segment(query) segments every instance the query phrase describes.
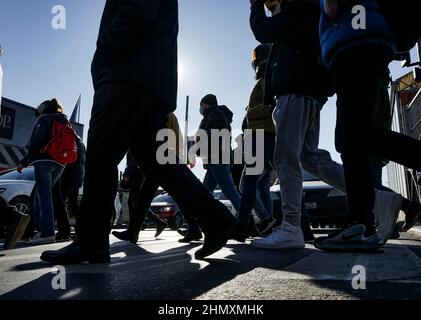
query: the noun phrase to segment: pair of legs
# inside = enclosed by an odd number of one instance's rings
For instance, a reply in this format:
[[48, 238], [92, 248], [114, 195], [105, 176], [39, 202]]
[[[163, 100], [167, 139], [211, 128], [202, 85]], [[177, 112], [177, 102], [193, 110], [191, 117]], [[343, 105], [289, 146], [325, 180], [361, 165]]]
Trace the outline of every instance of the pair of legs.
[[282, 212], [284, 216], [284, 220], [299, 227], [300, 219], [301, 205], [303, 188], [302, 169], [317, 177], [321, 180], [337, 188], [342, 191], [346, 191], [343, 169], [341, 165], [333, 161], [329, 153], [325, 150], [319, 149], [320, 113], [321, 106], [315, 99], [304, 96], [296, 95], [288, 95], [279, 97], [273, 116], [276, 126], [277, 132], [274, 158], [274, 162], [279, 179], [280, 185], [282, 204]]
[[361, 46], [344, 51], [336, 57], [334, 68], [336, 79], [338, 99], [337, 103], [336, 149], [341, 153], [345, 172], [348, 201], [350, 212], [350, 222], [365, 225], [367, 235], [374, 234], [376, 230], [375, 225], [375, 218], [373, 210], [375, 194], [374, 190], [372, 169], [370, 165], [369, 155], [373, 155], [399, 163], [405, 166], [419, 170], [421, 166], [421, 142], [404, 135], [384, 129], [378, 128], [373, 124], [377, 87], [383, 76], [391, 59], [390, 55], [380, 46]]
[[[264, 186], [264, 197], [266, 206], [262, 205], [264, 209], [264, 215], [258, 217], [265, 221], [270, 220], [272, 217], [271, 209], [273, 208], [272, 200], [270, 194], [270, 177], [271, 173], [270, 169], [273, 168], [272, 162], [275, 143], [275, 134], [264, 133], [264, 154], [259, 156], [263, 156], [263, 162], [266, 169], [259, 175], [251, 175], [247, 174], [247, 164], [243, 174], [241, 184], [242, 188], [241, 189], [242, 192], [240, 209], [239, 214], [239, 219], [241, 224], [247, 224], [253, 208], [256, 204], [257, 191], [259, 183], [263, 182]], [[255, 153], [257, 140], [255, 134], [252, 135], [252, 152]], [[256, 212], [261, 214], [261, 210], [257, 210]], [[264, 208], [268, 205], [268, 209]], [[263, 178], [266, 180], [261, 180]]]
[[222, 248], [227, 242], [229, 230], [236, 221], [223, 204], [216, 200], [185, 165], [177, 164], [158, 164], [156, 157], [156, 153], [162, 142], [157, 141], [156, 137], [159, 130], [167, 128], [168, 111], [164, 103], [157, 101], [153, 95], [143, 92], [141, 88], [132, 85], [108, 83], [96, 89], [89, 130], [86, 160], [84, 190], [80, 211], [80, 237], [75, 243], [61, 250], [45, 252], [41, 257], [45, 262], [56, 263], [105, 262], [109, 261], [109, 243], [110, 223], [115, 195], [117, 191], [118, 173], [118, 165], [129, 149], [147, 177], [176, 197], [180, 204], [185, 207], [197, 217], [200, 226], [205, 235], [205, 244], [196, 254], [196, 258], [202, 258]]
[[222, 192], [231, 202], [238, 213], [240, 209], [241, 197], [235, 185], [231, 174], [230, 165], [228, 164], [210, 164], [206, 166], [207, 171], [203, 183], [212, 194], [215, 190], [216, 186], [220, 187]]
[[55, 235], [54, 212], [52, 193], [53, 187], [58, 181], [63, 171], [64, 167], [53, 161], [39, 161], [34, 163], [34, 168], [36, 189], [34, 199], [33, 215], [37, 231], [41, 233], [41, 238], [47, 238]]
[[[78, 184], [66, 183], [62, 178], [53, 186], [53, 205], [55, 218], [57, 222], [57, 237], [61, 239], [65, 239], [70, 237], [70, 225], [68, 213], [66, 207], [66, 202], [67, 200], [67, 205], [71, 212], [75, 217], [77, 222], [79, 206], [78, 202], [79, 190], [80, 186]], [[78, 228], [76, 225], [76, 235], [78, 232]]]

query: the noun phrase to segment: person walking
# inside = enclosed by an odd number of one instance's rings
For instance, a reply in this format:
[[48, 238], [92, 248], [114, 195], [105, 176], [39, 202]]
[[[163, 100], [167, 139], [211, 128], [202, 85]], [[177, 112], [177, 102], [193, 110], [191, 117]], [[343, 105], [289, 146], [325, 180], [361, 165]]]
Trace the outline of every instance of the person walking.
[[[266, 198], [268, 192], [270, 199], [270, 186], [271, 172], [273, 169], [273, 155], [275, 144], [275, 127], [272, 118], [272, 111], [270, 107], [264, 104], [264, 88], [265, 86], [264, 77], [271, 45], [259, 45], [253, 52], [253, 59], [252, 63], [256, 76], [256, 83], [251, 94], [248, 106], [246, 109], [247, 115], [246, 129], [252, 130], [252, 134], [251, 138], [252, 144], [252, 152], [256, 152], [257, 134], [257, 130], [263, 130], [264, 154], [256, 156], [262, 156], [265, 169], [260, 175], [247, 175], [246, 167], [243, 172], [241, 184], [241, 190], [242, 194], [239, 215], [239, 224], [237, 230], [236, 240], [243, 242], [250, 235], [246, 234], [250, 224], [254, 225], [254, 219], [250, 219], [253, 207], [255, 208], [258, 185], [264, 184], [262, 193]], [[261, 218], [261, 231], [266, 231], [273, 221], [271, 209], [273, 210], [272, 199], [270, 203]]]
[[79, 226], [77, 225], [79, 212], [79, 191], [83, 184], [86, 148], [81, 138], [76, 133], [75, 138], [77, 149], [77, 160], [73, 163], [66, 166], [58, 182], [53, 188], [53, 204], [55, 216], [57, 223], [57, 227], [56, 242], [62, 242], [69, 241], [71, 237], [69, 217], [66, 208], [66, 201], [68, 207], [75, 218], [76, 223], [75, 228], [75, 235], [76, 237], [79, 231]]
[[320, 62], [320, 44], [318, 32], [320, 9], [318, 0], [285, 0], [275, 5], [272, 17], [267, 17], [263, 5], [271, 5], [273, 1], [252, 0], [250, 20], [251, 29], [259, 43], [273, 43], [265, 78], [265, 105], [275, 106], [273, 114], [276, 128], [276, 138], [274, 156], [274, 163], [280, 183], [283, 220], [281, 225], [267, 238], [253, 240], [252, 245], [260, 248], [271, 249], [297, 249], [304, 248], [305, 244], [301, 223], [303, 186], [302, 169], [344, 192], [346, 191], [342, 166], [332, 160], [328, 151], [319, 148], [320, 110], [332, 93], [330, 73]]
[[[22, 173], [22, 169], [32, 164], [34, 167], [36, 189], [33, 210], [34, 221], [38, 232], [28, 244], [35, 245], [54, 243], [55, 239], [54, 211], [52, 199], [52, 190], [54, 186], [58, 181], [66, 165], [57, 161], [58, 158], [54, 159], [55, 151], [50, 147], [63, 147], [55, 145], [55, 142], [61, 144], [63, 140], [58, 140], [58, 133], [57, 128], [64, 127], [72, 131], [70, 124], [65, 114], [63, 114], [63, 109], [57, 99], [42, 102], [36, 111], [37, 122], [33, 131], [29, 142], [27, 146], [28, 153], [21, 161], [17, 171]], [[72, 150], [65, 152], [74, 152], [74, 157], [76, 157], [76, 146], [73, 138]]]
[[[375, 125], [376, 101], [379, 96], [377, 88], [397, 50], [397, 44], [402, 40], [394, 36], [378, 2], [370, 0], [346, 1], [339, 6], [334, 2], [321, 0], [322, 12], [320, 22], [320, 41], [325, 64], [331, 69], [335, 76], [337, 99], [337, 121], [335, 141], [336, 147], [343, 160], [350, 213], [350, 224], [338, 232], [316, 242], [316, 247], [322, 250], [340, 252], [380, 252], [393, 231], [398, 213], [402, 205], [402, 196], [392, 192], [375, 191], [373, 183], [373, 172], [370, 163], [370, 155], [393, 161], [417, 170], [421, 169], [421, 143], [417, 140], [392, 131], [388, 128], [381, 128]], [[357, 4], [364, 7], [366, 16], [364, 28], [356, 28], [352, 22], [354, 18], [353, 7]], [[418, 4], [418, 11], [414, 7], [410, 12], [417, 12], [420, 16], [421, 8]], [[378, 222], [380, 227], [376, 228], [376, 218], [387, 223]], [[379, 206], [373, 202], [380, 197]], [[417, 37], [421, 36], [421, 31]]]
[[106, 263], [110, 261], [109, 241], [110, 223], [118, 179], [118, 165], [129, 149], [146, 175], [166, 190], [195, 215], [205, 236], [204, 246], [194, 253], [197, 259], [202, 259], [216, 252], [225, 246], [236, 220], [225, 206], [214, 198], [195, 176], [185, 164], [159, 164], [156, 159], [157, 151], [162, 143], [156, 140], [159, 130], [167, 130], [168, 114], [176, 109], [177, 93], [177, 48], [178, 26], [178, 0], [154, 1], [133, 0], [125, 3], [107, 0], [105, 6], [100, 28], [96, 51], [92, 66], [92, 72], [95, 94], [88, 137], [84, 190], [80, 212], [80, 237], [70, 245], [59, 250], [44, 252], [41, 256], [42, 260], [53, 264]]
[[[217, 143], [213, 144], [212, 141], [216, 140], [211, 136], [217, 133], [225, 132], [231, 134], [231, 125], [233, 118], [233, 114], [225, 105], [218, 105], [217, 97], [212, 94], [208, 94], [200, 101], [200, 112], [203, 118], [198, 129], [207, 135], [207, 152], [198, 151], [203, 161], [206, 172], [203, 183], [212, 194], [218, 185], [222, 192], [231, 202], [237, 213], [240, 209], [241, 197], [235, 186], [231, 173], [231, 160], [227, 164], [223, 161], [227, 154], [231, 158], [231, 136], [228, 141], [225, 141], [226, 135], [222, 138], [222, 142], [218, 137]], [[200, 136], [196, 136], [196, 140], [200, 141]]]

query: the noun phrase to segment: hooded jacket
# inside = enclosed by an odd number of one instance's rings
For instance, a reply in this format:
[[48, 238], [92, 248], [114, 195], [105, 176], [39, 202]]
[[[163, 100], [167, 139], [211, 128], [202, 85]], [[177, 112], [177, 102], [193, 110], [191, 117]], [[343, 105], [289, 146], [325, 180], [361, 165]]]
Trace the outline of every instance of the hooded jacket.
[[268, 18], [263, 5], [264, 0], [260, 0], [254, 3], [251, 10], [250, 21], [251, 28], [257, 41], [264, 44], [273, 43], [265, 76], [266, 81], [265, 92], [265, 105], [275, 106], [274, 96], [295, 94], [308, 96], [318, 100], [323, 105], [329, 96], [333, 95], [330, 76], [326, 67], [322, 65], [319, 32], [320, 8], [318, 0], [283, 0], [280, 13]]
[[[216, 154], [215, 150], [211, 150], [212, 141], [211, 137], [212, 129], [222, 130], [223, 129], [227, 129], [231, 134], [231, 124], [233, 120], [233, 114], [226, 105], [219, 106], [211, 106], [205, 110], [203, 115], [204, 117], [200, 124], [199, 129], [206, 131], [208, 138], [208, 154], [199, 154], [200, 158], [206, 159], [210, 162], [214, 163], [216, 162], [221, 163], [222, 158], [222, 154], [225, 150], [223, 150], [223, 144], [221, 140], [219, 142], [219, 159], [216, 158]], [[229, 150], [226, 151], [231, 153], [231, 140], [229, 144], [230, 145]]]
[[177, 90], [177, 44], [178, 28], [178, 0], [107, 0], [105, 6], [101, 22], [97, 44], [97, 49], [92, 64], [91, 70], [94, 88], [98, 89], [103, 83], [123, 83], [136, 86], [141, 90], [153, 96], [168, 111], [176, 110]]
[[[376, 0], [355, 0], [349, 1], [350, 5], [344, 8], [338, 20], [333, 22], [324, 12], [324, 0], [320, 0], [321, 11], [320, 28], [320, 39], [322, 50], [323, 60], [326, 65], [332, 66], [337, 55], [343, 51], [357, 46], [372, 45], [376, 45], [384, 47], [386, 53], [389, 53], [391, 60], [396, 52], [396, 45], [394, 39], [387, 23], [379, 8], [378, 4]], [[352, 22], [355, 16], [351, 10], [355, 5], [360, 5], [364, 7], [366, 11], [366, 28], [357, 29], [353, 27]]]
[[21, 164], [25, 167], [35, 162], [40, 161], [54, 161], [45, 153], [40, 151], [51, 141], [52, 137], [52, 132], [53, 122], [56, 121], [63, 123], [69, 123], [68, 119], [66, 115], [62, 113], [57, 113], [55, 114], [44, 115], [39, 118], [34, 128], [29, 142], [26, 147], [28, 151], [27, 155], [21, 160]]

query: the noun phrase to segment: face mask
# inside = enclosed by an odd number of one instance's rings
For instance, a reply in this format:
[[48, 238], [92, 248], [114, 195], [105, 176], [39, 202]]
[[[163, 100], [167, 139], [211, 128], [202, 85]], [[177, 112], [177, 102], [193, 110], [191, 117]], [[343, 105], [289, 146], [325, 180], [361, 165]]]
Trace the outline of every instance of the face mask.
[[204, 106], [200, 106], [200, 107], [199, 111], [202, 116], [204, 115], [205, 107]]

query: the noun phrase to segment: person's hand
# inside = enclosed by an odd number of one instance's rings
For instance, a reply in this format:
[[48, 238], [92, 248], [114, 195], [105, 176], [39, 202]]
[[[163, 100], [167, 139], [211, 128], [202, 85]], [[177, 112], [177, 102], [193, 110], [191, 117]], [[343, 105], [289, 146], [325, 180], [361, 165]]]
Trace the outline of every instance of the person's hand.
[[22, 171], [24, 167], [25, 166], [19, 165], [16, 170], [17, 170], [18, 173], [22, 173]]
[[190, 169], [194, 169], [196, 165], [196, 159], [195, 158], [191, 160], [189, 164]]

